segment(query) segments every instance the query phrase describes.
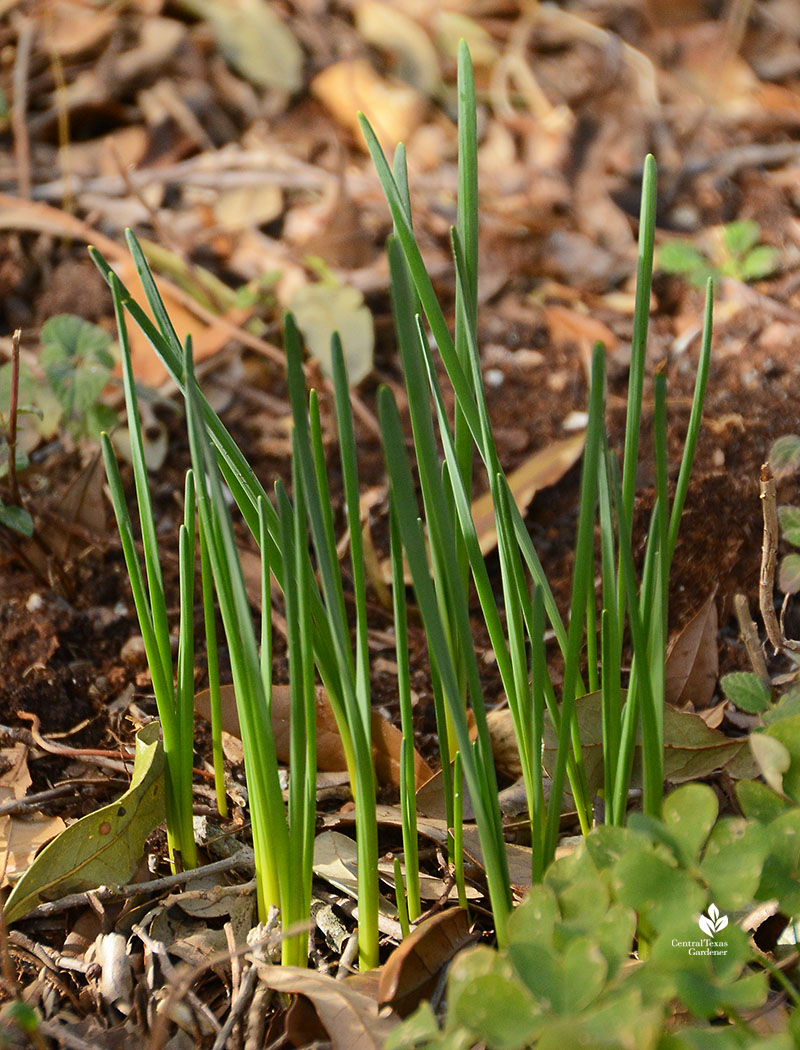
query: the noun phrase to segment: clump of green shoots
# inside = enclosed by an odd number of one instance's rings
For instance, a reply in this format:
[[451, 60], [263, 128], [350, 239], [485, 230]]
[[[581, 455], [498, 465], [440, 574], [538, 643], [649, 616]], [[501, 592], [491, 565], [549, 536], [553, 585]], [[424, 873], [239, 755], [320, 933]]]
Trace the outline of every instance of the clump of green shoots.
[[[404, 149], [398, 146], [392, 168], [365, 118], [363, 130], [391, 211], [393, 230], [388, 249], [396, 331], [409, 405], [414, 457], [408, 454], [398, 406], [389, 388], [379, 390], [378, 407], [389, 488], [391, 557], [400, 708], [404, 737], [401, 801], [409, 921], [420, 914], [405, 574], [407, 564], [427, 641], [451, 840], [448, 846], [462, 901], [465, 897], [460, 828], [462, 770], [475, 813], [498, 940], [503, 944], [512, 902], [493, 756], [470, 618], [469, 593], [474, 585], [512, 715], [527, 793], [533, 879], [539, 882], [555, 854], [564, 792], [567, 784], [584, 834], [595, 823], [595, 801], [588, 792], [578, 718], [581, 697], [599, 691], [602, 698], [604, 774], [602, 809], [606, 823], [624, 824], [637, 735], [641, 734], [645, 814], [659, 816], [663, 797], [663, 709], [669, 573], [697, 440], [708, 373], [711, 330], [711, 291], [709, 283], [699, 368], [687, 437], [672, 500], [668, 487], [666, 378], [654, 379], [654, 449], [656, 492], [641, 580], [634, 573], [632, 532], [654, 243], [656, 172], [653, 157], [645, 162], [632, 360], [622, 467], [608, 445], [605, 423], [605, 356], [602, 346], [594, 348], [571, 601], [563, 619], [498, 457], [483, 385], [477, 326], [478, 215], [476, 97], [468, 49], [459, 50], [459, 185], [457, 222], [452, 234], [456, 281], [455, 329], [452, 335], [424, 264], [413, 228]], [[361, 540], [356, 443], [343, 351], [338, 337], [332, 339], [333, 384], [350, 548], [351, 616], [348, 612], [327, 478], [317, 393], [306, 389], [300, 338], [291, 315], [284, 328], [293, 422], [292, 502], [279, 484], [274, 503], [196, 384], [189, 351], [174, 331], [141, 248], [131, 233], [127, 237], [155, 322], [151, 321], [96, 251], [93, 257], [112, 287], [121, 333], [126, 310], [146, 336], [186, 398], [200, 532], [206, 623], [213, 622], [210, 585], [212, 578], [229, 648], [245, 752], [262, 916], [271, 904], [281, 908], [284, 925], [308, 917], [314, 816], [314, 680], [318, 676], [330, 699], [345, 750], [356, 809], [360, 964], [368, 968], [378, 962], [377, 825], [371, 743], [371, 707], [365, 563]], [[269, 715], [271, 690], [270, 588], [273, 577], [286, 598], [293, 736], [288, 815], [280, 796]], [[150, 606], [135, 556], [128, 561], [151, 666], [162, 681], [159, 707], [165, 734], [190, 751], [189, 720], [175, 702], [164, 654], [159, 582], [146, 542]], [[221, 485], [226, 484], [261, 551], [263, 574], [260, 653]], [[497, 527], [502, 596], [496, 597], [471, 516], [475, 449], [491, 492]], [[558, 693], [548, 671], [544, 638], [548, 620], [564, 659], [563, 682]], [[189, 552], [195, 550], [191, 484], [187, 486], [183, 600], [190, 601]], [[549, 718], [559, 743], [546, 802], [543, 733]], [[455, 394], [454, 418], [447, 415], [430, 336]], [[147, 503], [144, 467], [133, 462], [140, 508]], [[173, 841], [184, 840], [178, 802], [169, 814]], [[192, 768], [185, 758], [175, 759], [185, 800]], [[634, 653], [630, 675], [622, 675], [623, 642], [629, 635]], [[305, 950], [295, 937], [285, 957], [300, 962]], [[133, 552], [129, 523], [118, 509], [123, 540]], [[595, 589], [595, 557], [600, 553], [600, 593]], [[471, 740], [467, 709], [473, 712], [477, 738]], [[136, 420], [136, 402], [129, 396], [129, 420]], [[117, 476], [115, 504], [125, 507]], [[303, 887], [292, 897], [291, 877]]]

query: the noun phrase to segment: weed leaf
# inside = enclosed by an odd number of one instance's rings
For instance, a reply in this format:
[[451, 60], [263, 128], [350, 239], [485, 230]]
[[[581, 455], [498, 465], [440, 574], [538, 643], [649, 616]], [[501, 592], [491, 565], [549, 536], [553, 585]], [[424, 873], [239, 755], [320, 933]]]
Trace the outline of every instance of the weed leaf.
[[125, 884], [132, 877], [140, 860], [146, 839], [165, 816], [164, 755], [158, 723], [152, 722], [137, 732], [134, 768], [130, 788], [115, 802], [87, 815], [68, 827], [42, 851], [14, 888], [5, 905], [5, 918], [8, 923], [22, 918], [43, 901], [105, 885]]

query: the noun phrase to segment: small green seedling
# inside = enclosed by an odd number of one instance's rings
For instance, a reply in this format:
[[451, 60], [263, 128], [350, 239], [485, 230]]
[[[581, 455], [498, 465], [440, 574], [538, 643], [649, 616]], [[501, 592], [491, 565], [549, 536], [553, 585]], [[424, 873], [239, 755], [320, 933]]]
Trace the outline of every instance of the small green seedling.
[[76, 437], [97, 437], [116, 423], [116, 413], [99, 399], [111, 377], [114, 361], [111, 349], [112, 337], [102, 329], [74, 315], [62, 314], [49, 319], [42, 327], [40, 360], [46, 376], [62, 410], [62, 424]]
[[703, 287], [709, 278], [730, 277], [743, 282], [756, 281], [770, 276], [779, 266], [780, 254], [774, 247], [761, 243], [761, 226], [753, 220], [737, 220], [720, 228], [714, 238], [709, 252], [701, 251], [692, 244], [682, 241], [667, 241], [660, 247], [658, 255], [658, 268], [664, 273], [685, 276], [695, 287]]

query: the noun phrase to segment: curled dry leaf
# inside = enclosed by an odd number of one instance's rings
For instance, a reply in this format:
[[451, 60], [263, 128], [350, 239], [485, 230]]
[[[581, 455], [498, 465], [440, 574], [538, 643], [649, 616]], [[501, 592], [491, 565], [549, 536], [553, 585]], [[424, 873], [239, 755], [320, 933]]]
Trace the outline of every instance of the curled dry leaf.
[[[508, 483], [520, 511], [524, 514], [537, 492], [557, 483], [577, 461], [581, 457], [586, 435], [582, 432], [555, 442], [533, 454], [519, 467], [508, 475]], [[473, 502], [472, 512], [481, 551], [485, 555], [491, 552], [497, 544], [497, 532], [491, 495], [488, 491]]]
[[[399, 786], [402, 732], [377, 712], [372, 711], [372, 741], [373, 759], [379, 783]], [[317, 714], [317, 761], [319, 770], [329, 772], [347, 770], [345, 755], [333, 711], [324, 689], [318, 687], [316, 692]], [[291, 695], [288, 685], [273, 685], [273, 730], [278, 761], [288, 763], [290, 756], [290, 725]], [[222, 729], [236, 737], [241, 737], [233, 685], [225, 685], [221, 687], [222, 713]], [[433, 776], [433, 772], [419, 753], [415, 751], [415, 764], [416, 782], [419, 787]], [[210, 721], [210, 701], [208, 689], [195, 696], [195, 710]]]
[[[63, 819], [36, 813], [23, 818], [6, 814], [0, 817], [0, 886], [5, 886], [14, 881], [27, 869], [39, 848], [66, 828]], [[4, 771], [0, 777], [0, 803], [23, 799], [31, 782], [27, 764], [28, 748], [18, 742], [13, 748], [0, 749], [0, 758]]]
[[439, 57], [429, 35], [422, 26], [398, 7], [374, 0], [365, 0], [354, 10], [357, 29], [365, 41], [382, 50], [388, 50], [395, 60], [395, 71], [398, 76], [428, 97], [437, 95], [441, 86]]
[[213, 28], [218, 45], [232, 67], [255, 86], [294, 92], [302, 86], [303, 53], [292, 31], [266, 0], [182, 0], [183, 7], [205, 18]]
[[15, 886], [5, 905], [5, 921], [12, 922], [23, 917], [41, 902], [74, 892], [79, 892], [105, 885], [123, 884], [130, 880], [136, 870], [148, 835], [164, 819], [165, 809], [164, 757], [159, 723], [153, 722], [141, 729], [136, 735], [136, 749], [131, 786], [117, 801], [83, 817], [68, 827], [42, 851]]
[[[354, 899], [358, 900], [358, 881], [357, 870], [358, 866], [357, 845], [354, 839], [337, 831], [329, 830], [322, 833], [315, 838], [313, 869], [315, 874]], [[381, 914], [396, 918], [398, 909], [389, 901], [381, 895], [379, 899], [379, 907]]]
[[385, 149], [393, 148], [398, 141], [407, 141], [422, 121], [426, 108], [426, 101], [414, 88], [401, 82], [382, 79], [366, 59], [346, 59], [329, 66], [315, 77], [311, 84], [311, 91], [329, 110], [338, 123], [352, 132], [357, 143], [366, 151], [366, 147], [356, 115], [361, 111], [366, 115]]
[[379, 1005], [376, 999], [352, 987], [350, 981], [339, 981], [329, 976], [310, 970], [287, 966], [273, 966], [258, 963], [260, 979], [270, 988], [282, 993], [306, 997], [312, 1004], [335, 1050], [382, 1050], [387, 1037], [400, 1021], [394, 1013], [379, 1012]]
[[382, 969], [379, 987], [379, 1000], [381, 1004], [389, 1004], [402, 1018], [411, 1013], [423, 998], [430, 998], [442, 970], [458, 952], [470, 942], [470, 920], [465, 909], [458, 907], [448, 909], [430, 917], [418, 925], [392, 953]]
[[331, 337], [336, 331], [341, 339], [347, 370], [349, 385], [356, 386], [371, 372], [373, 364], [374, 336], [373, 318], [361, 292], [354, 288], [325, 282], [298, 287], [289, 305], [310, 353], [319, 361], [326, 375], [332, 376]]
[[708, 707], [713, 697], [719, 673], [717, 639], [718, 621], [715, 599], [716, 587], [712, 593], [697, 612], [671, 641], [667, 653], [665, 671], [665, 696], [667, 703], [678, 708], [684, 708], [690, 703], [697, 709]]
[[[756, 767], [747, 745], [747, 738], [731, 738], [707, 726], [700, 716], [666, 706], [664, 710], [664, 776], [667, 781], [678, 784], [708, 776], [716, 770], [723, 769], [735, 779], [754, 775]], [[590, 791], [593, 795], [603, 784], [603, 749], [601, 696], [598, 691], [577, 699], [576, 708], [585, 770]], [[543, 761], [547, 771], [552, 770], [557, 750], [557, 740], [550, 721], [545, 722]], [[641, 745], [638, 737], [636, 746], [631, 786], [641, 786]]]

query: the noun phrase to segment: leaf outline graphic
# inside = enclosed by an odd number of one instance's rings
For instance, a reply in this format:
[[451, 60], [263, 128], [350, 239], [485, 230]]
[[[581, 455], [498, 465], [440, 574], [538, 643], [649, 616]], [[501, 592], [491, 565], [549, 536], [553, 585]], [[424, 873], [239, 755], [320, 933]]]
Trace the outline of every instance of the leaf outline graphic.
[[712, 938], [715, 936], [714, 924], [713, 924], [711, 919], [704, 915], [701, 915], [698, 921], [698, 923], [702, 931]]
[[719, 932], [725, 928], [728, 924], [728, 918], [726, 915], [722, 915], [715, 924], [715, 932]]

